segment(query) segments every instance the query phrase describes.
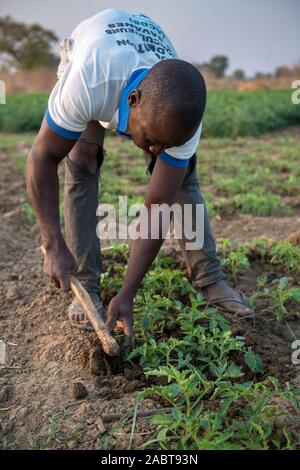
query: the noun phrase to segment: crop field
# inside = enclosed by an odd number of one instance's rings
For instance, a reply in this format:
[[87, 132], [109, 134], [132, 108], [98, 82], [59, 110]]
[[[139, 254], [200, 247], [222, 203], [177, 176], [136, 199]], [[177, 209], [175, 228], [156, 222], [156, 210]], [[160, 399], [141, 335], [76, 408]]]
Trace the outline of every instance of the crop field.
[[[204, 120], [204, 136], [219, 137], [257, 136], [265, 132], [274, 131], [290, 125], [300, 123], [300, 113], [299, 106], [292, 105], [291, 98], [291, 91], [287, 89], [268, 89], [249, 92], [240, 92], [227, 90], [219, 91], [209, 91], [207, 101], [207, 107]], [[37, 94], [23, 94], [9, 95], [6, 106], [1, 109], [0, 118], [0, 130], [12, 132], [35, 131], [39, 129], [47, 105], [48, 95], [44, 93]]]
[[[1, 338], [7, 343], [9, 367], [0, 368], [0, 448], [59, 449], [300, 449], [300, 367], [292, 362], [293, 344], [300, 336], [300, 237], [290, 235], [300, 230], [300, 106], [289, 105], [290, 90], [260, 90], [252, 93], [210, 92], [203, 136], [197, 154], [197, 167], [201, 188], [205, 197], [223, 268], [232, 286], [246, 293], [255, 307], [256, 318], [239, 320], [210, 308], [189, 277], [178, 246], [174, 241], [167, 241], [142, 283], [134, 302], [135, 332], [133, 344], [117, 358], [105, 357], [100, 350], [95, 334], [72, 329], [65, 313], [72, 297], [55, 289], [42, 275], [38, 231], [35, 216], [26, 196], [24, 177], [26, 159], [46, 105], [46, 95], [12, 96], [0, 119], [0, 188], [1, 234], [0, 309]], [[142, 152], [131, 143], [109, 134], [105, 140], [106, 156], [101, 170], [100, 202], [117, 204], [119, 194], [128, 196], [129, 204], [143, 202], [149, 177], [146, 173]], [[129, 253], [129, 245], [103, 242], [103, 270], [101, 278], [101, 297], [106, 307], [121, 286]], [[84, 384], [85, 393], [78, 395], [78, 383]], [[62, 190], [64, 167], [60, 165], [60, 181]], [[63, 221], [63, 201], [61, 197], [61, 216]]]

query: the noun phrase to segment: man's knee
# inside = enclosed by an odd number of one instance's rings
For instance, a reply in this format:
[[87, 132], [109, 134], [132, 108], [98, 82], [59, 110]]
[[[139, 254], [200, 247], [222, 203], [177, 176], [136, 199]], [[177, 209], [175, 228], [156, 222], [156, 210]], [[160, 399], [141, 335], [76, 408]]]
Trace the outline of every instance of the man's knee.
[[93, 174], [97, 173], [98, 170], [103, 162], [104, 154], [102, 146], [96, 144], [92, 144], [82, 140], [78, 140], [69, 155], [69, 159], [79, 168], [86, 172]]

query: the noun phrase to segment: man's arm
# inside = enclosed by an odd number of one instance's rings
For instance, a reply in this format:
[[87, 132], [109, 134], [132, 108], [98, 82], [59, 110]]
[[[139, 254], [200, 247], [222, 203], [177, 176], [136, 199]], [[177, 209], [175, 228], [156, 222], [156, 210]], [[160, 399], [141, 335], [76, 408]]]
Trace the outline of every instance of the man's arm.
[[70, 152], [76, 141], [67, 139], [58, 135], [51, 130], [44, 119], [40, 130], [36, 138], [27, 160], [26, 177], [27, 190], [32, 204], [36, 212], [41, 233], [44, 252], [44, 272], [54, 280], [57, 286], [65, 290], [69, 290], [69, 274], [74, 274], [76, 271], [76, 264], [74, 258], [67, 247], [61, 232], [59, 217], [59, 184], [57, 171], [59, 162]]
[[[133, 324], [132, 309], [133, 299], [141, 282], [159, 251], [164, 239], [165, 231], [160, 220], [158, 234], [158, 239], [153, 239], [149, 238], [145, 239], [140, 238], [132, 242], [130, 255], [128, 263], [128, 271], [122, 287], [117, 296], [113, 298], [109, 306], [107, 325], [110, 330], [113, 329], [117, 321], [121, 322], [126, 336], [130, 338], [132, 335], [132, 328]], [[157, 220], [155, 213], [156, 209], [150, 207], [154, 204], [166, 204], [170, 207], [175, 201], [177, 192], [178, 192], [185, 176], [186, 168], [173, 168], [168, 165], [158, 158], [156, 162], [147, 193], [146, 198], [145, 205], [147, 209], [146, 215], [148, 223], [149, 231], [151, 230], [151, 214], [153, 219]]]

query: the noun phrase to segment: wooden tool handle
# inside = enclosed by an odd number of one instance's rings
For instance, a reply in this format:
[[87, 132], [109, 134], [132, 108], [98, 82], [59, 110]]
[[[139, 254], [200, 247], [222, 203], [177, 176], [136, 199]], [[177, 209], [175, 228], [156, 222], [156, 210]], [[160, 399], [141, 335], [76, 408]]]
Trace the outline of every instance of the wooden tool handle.
[[73, 276], [70, 276], [70, 286], [72, 291], [80, 303], [86, 314], [96, 333], [98, 337], [101, 342], [103, 349], [105, 353], [111, 356], [116, 356], [119, 352], [119, 348], [118, 344], [114, 338], [110, 334], [105, 324], [101, 318], [99, 318], [99, 315], [88, 293], [84, 288], [78, 279]]

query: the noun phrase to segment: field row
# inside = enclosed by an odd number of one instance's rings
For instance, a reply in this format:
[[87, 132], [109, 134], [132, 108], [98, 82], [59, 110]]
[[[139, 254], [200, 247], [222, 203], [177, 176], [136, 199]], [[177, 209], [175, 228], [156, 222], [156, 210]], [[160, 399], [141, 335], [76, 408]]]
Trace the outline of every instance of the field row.
[[[300, 205], [299, 195], [300, 177], [299, 157], [300, 153], [300, 137], [295, 134], [284, 136], [272, 135], [267, 137], [251, 138], [239, 138], [235, 140], [224, 138], [215, 138], [203, 139], [200, 143], [197, 155], [198, 162], [197, 166], [200, 183], [210, 216], [231, 216], [238, 213], [249, 214], [255, 216], [289, 216], [297, 213]], [[119, 195], [128, 195], [128, 204], [143, 203], [146, 186], [149, 180], [146, 170], [142, 151], [130, 142], [124, 141], [118, 137], [112, 137], [108, 135], [105, 140], [106, 157], [101, 172], [100, 200], [104, 203], [117, 204]], [[3, 134], [0, 139], [0, 148], [9, 152], [18, 169], [25, 173], [25, 160], [34, 136], [30, 134], [11, 135]]]
[[[266, 132], [274, 131], [290, 125], [300, 123], [300, 106], [291, 103], [291, 89], [269, 89], [243, 93], [235, 91], [210, 91], [207, 100], [207, 108], [204, 119], [203, 137], [221, 137], [256, 136]], [[6, 105], [0, 107], [0, 130], [11, 132], [20, 132], [35, 131], [39, 129], [47, 105], [48, 95], [44, 94], [8, 95]]]
[[[158, 413], [151, 419], [139, 447], [170, 450], [177, 449], [300, 449], [299, 426], [289, 421], [300, 413], [299, 392], [287, 382], [294, 379], [295, 371], [291, 361], [291, 343], [299, 335], [300, 275], [300, 248], [285, 242], [276, 242], [263, 238], [239, 246], [225, 237], [217, 241], [219, 257], [232, 285], [242, 290], [249, 296], [256, 309], [257, 317], [234, 323], [207, 305], [201, 294], [185, 275], [181, 261], [166, 256], [161, 252], [143, 281], [134, 302], [135, 328], [134, 342], [131, 349], [124, 352], [120, 360], [124, 367], [140, 370], [145, 384], [135, 396], [135, 410], [150, 397], [158, 408], [169, 407], [172, 413]], [[285, 214], [296, 210], [299, 203], [299, 137], [292, 134], [255, 138], [239, 138], [235, 141], [225, 138], [211, 138], [202, 140], [198, 154], [198, 171], [211, 214], [236, 214], [240, 211], [256, 214]], [[120, 193], [129, 196], [129, 203], [142, 202], [147, 180], [142, 152], [130, 143], [109, 136], [105, 143], [107, 155], [104, 162], [100, 187], [101, 201], [116, 204]], [[128, 246], [123, 244], [108, 246], [103, 252], [103, 272], [101, 278], [101, 295], [105, 306], [121, 287], [128, 258]], [[33, 139], [33, 134], [9, 135], [2, 134], [0, 140], [0, 151], [13, 161], [16, 168], [24, 173], [26, 158]], [[114, 448], [114, 436], [124, 431], [132, 437], [138, 422], [125, 413], [124, 417], [99, 437], [98, 448]], [[45, 440], [34, 444], [39, 448], [66, 444], [71, 437], [56, 429]], [[31, 221], [35, 220], [31, 206], [26, 202], [23, 208]], [[250, 194], [256, 196], [250, 205], [241, 205], [242, 198]], [[60, 168], [61, 182], [63, 178], [63, 164]]]

